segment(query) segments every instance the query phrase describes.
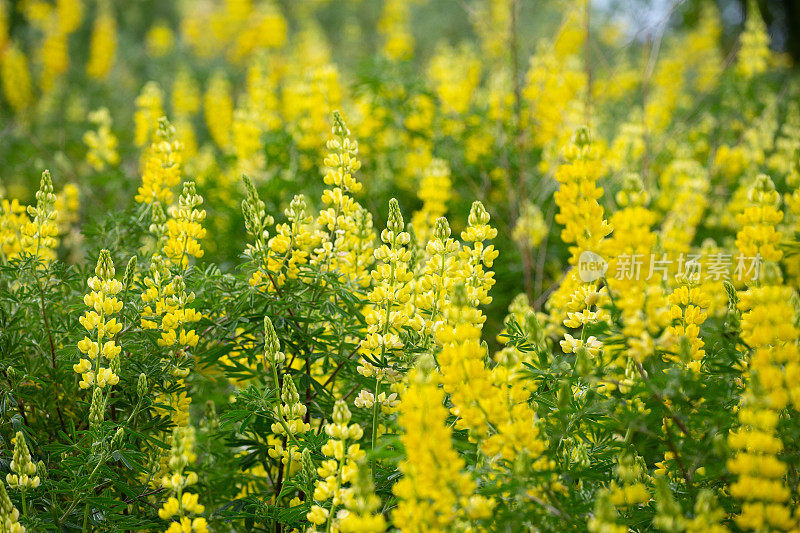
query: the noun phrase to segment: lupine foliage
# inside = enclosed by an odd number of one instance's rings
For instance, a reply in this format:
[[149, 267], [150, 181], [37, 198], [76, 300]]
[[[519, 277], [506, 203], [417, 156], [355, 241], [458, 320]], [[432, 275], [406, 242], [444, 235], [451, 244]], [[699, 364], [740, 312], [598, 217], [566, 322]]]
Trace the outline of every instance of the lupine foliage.
[[800, 86], [786, 59], [770, 50], [765, 24], [752, 4], [734, 50], [722, 50], [720, 18], [712, 2], [700, 3], [696, 26], [660, 32], [645, 44], [612, 23], [607, 10], [584, 2], [382, 0], [127, 2], [106, 0], [0, 0], [0, 472], [0, 531], [301, 531], [309, 532], [451, 531], [800, 531], [800, 299], [797, 294], [800, 205]]

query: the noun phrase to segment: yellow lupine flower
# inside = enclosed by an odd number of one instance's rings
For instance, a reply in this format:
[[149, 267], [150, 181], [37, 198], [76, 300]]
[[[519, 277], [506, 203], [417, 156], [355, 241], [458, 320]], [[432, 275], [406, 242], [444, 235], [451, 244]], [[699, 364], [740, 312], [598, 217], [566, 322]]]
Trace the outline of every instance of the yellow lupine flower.
[[13, 41], [3, 52], [0, 56], [0, 77], [2, 81], [3, 95], [13, 110], [19, 113], [29, 107], [33, 102], [34, 95], [30, 76], [30, 72], [27, 58], [24, 53]]
[[231, 94], [231, 86], [227, 78], [221, 71], [217, 71], [211, 78], [204, 97], [204, 111], [206, 124], [211, 137], [219, 148], [223, 150], [229, 150], [231, 143], [231, 137], [234, 114], [234, 106]]
[[164, 115], [163, 106], [163, 94], [158, 84], [152, 81], [145, 84], [140, 95], [136, 97], [135, 104], [136, 110], [134, 114], [134, 143], [140, 147], [157, 141], [157, 134], [161, 126], [160, 121]]
[[87, 75], [95, 79], [106, 79], [113, 65], [116, 53], [117, 41], [117, 24], [108, 2], [102, 2], [99, 7], [99, 12], [95, 19], [91, 35], [89, 59], [86, 67]]
[[158, 128], [152, 143], [143, 155], [142, 184], [139, 188], [135, 197], [137, 202], [150, 204], [156, 202], [161, 202], [168, 205], [172, 201], [173, 195], [172, 189], [180, 182], [182, 157], [182, 144], [175, 139], [175, 129], [164, 116], [158, 119]]
[[736, 67], [736, 72], [747, 80], [767, 70], [771, 56], [771, 52], [769, 48], [769, 37], [765, 23], [760, 13], [760, 9], [755, 1], [748, 1], [747, 6], [747, 14], [744, 31], [740, 36], [740, 47], [737, 58]]

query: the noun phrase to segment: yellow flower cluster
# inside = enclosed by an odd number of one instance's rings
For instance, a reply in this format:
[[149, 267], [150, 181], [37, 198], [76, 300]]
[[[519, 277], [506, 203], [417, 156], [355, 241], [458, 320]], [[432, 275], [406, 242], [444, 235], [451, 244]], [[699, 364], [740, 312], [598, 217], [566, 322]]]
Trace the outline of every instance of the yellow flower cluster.
[[705, 322], [710, 301], [702, 285], [690, 280], [683, 280], [686, 282], [676, 288], [669, 297], [670, 314], [673, 324], [667, 329], [668, 333], [679, 339], [683, 338], [688, 344], [688, 351], [689, 359], [681, 361], [693, 372], [698, 373], [705, 354], [704, 343], [700, 335], [700, 326]]
[[6, 480], [10, 487], [18, 489], [22, 492], [39, 487], [41, 480], [37, 473], [37, 466], [32, 462], [30, 452], [24, 435], [21, 431], [17, 431], [14, 439], [14, 449], [13, 458], [9, 465], [11, 472], [6, 475]]
[[117, 149], [118, 141], [116, 136], [112, 133], [111, 128], [112, 121], [109, 111], [104, 107], [90, 113], [88, 116], [89, 121], [97, 126], [97, 131], [87, 131], [84, 135], [83, 140], [88, 149], [86, 157], [87, 162], [97, 171], [102, 171], [108, 166], [115, 166], [119, 163], [120, 159]]
[[736, 246], [742, 254], [750, 258], [759, 257], [765, 261], [777, 261], [781, 259], [783, 253], [778, 248], [781, 238], [781, 234], [775, 227], [783, 220], [783, 213], [776, 207], [780, 202], [780, 195], [775, 189], [773, 182], [767, 175], [759, 174], [748, 193], [749, 204], [737, 218], [737, 222], [741, 225], [741, 230], [737, 233]]
[[661, 194], [657, 201], [657, 207], [666, 211], [660, 229], [660, 243], [667, 258], [673, 260], [669, 273], [676, 273], [677, 265], [677, 258], [690, 252], [691, 246], [708, 204], [708, 192], [710, 188], [708, 170], [693, 159], [675, 158], [660, 175]]
[[[322, 447], [322, 453], [326, 458], [317, 470], [319, 478], [315, 483], [312, 498], [313, 502], [306, 518], [316, 527], [310, 531], [324, 531], [339, 530], [341, 520], [346, 519], [349, 513], [338, 513], [352, 493], [346, 490], [345, 484], [352, 483], [358, 474], [359, 463], [365, 457], [365, 453], [357, 442], [363, 436], [363, 429], [357, 424], [350, 424], [351, 414], [344, 400], [337, 400], [333, 408], [332, 422], [325, 425], [325, 432], [329, 439]], [[353, 520], [345, 520], [352, 525]], [[319, 527], [326, 523], [327, 527]]]
[[624, 453], [618, 459], [616, 469], [616, 475], [620, 483], [615, 480], [611, 482], [608, 488], [611, 502], [616, 508], [627, 507], [643, 504], [650, 500], [650, 494], [645, 483], [647, 476], [642, 465], [643, 461], [641, 457], [635, 456], [630, 453]]
[[479, 11], [474, 18], [473, 23], [476, 31], [480, 37], [482, 47], [488, 58], [500, 60], [508, 53], [508, 42], [507, 38], [513, 7], [503, 0], [491, 0], [478, 5]]
[[322, 201], [328, 207], [320, 211], [316, 222], [318, 227], [327, 232], [319, 246], [315, 251], [314, 263], [327, 266], [326, 271], [337, 272], [364, 286], [369, 285], [368, 268], [371, 259], [374, 236], [371, 226], [371, 219], [350, 195], [360, 192], [362, 187], [353, 174], [362, 166], [357, 158], [358, 150], [358, 143], [352, 139], [342, 117], [338, 112], [334, 112], [333, 138], [328, 141], [327, 145], [330, 152], [324, 161], [327, 170], [323, 181], [329, 188], [323, 192]]
[[[744, 530], [789, 530], [797, 527], [797, 517], [792, 515], [790, 504], [791, 491], [785, 479], [787, 466], [780, 458], [784, 445], [777, 432], [779, 414], [790, 402], [800, 399], [800, 390], [797, 386], [796, 376], [800, 375], [800, 331], [795, 324], [795, 311], [790, 303], [792, 288], [782, 285], [773, 263], [767, 262], [758, 274], [759, 286], [753, 286], [741, 295], [740, 301], [742, 340], [753, 350], [747, 371], [749, 380], [738, 411], [740, 428], [729, 433], [728, 442], [736, 454], [728, 461], [727, 469], [739, 478], [729, 486], [731, 495], [743, 502], [741, 514], [735, 517], [736, 524]], [[760, 175], [750, 193], [751, 205], [745, 211], [741, 222], [749, 224], [736, 236], [741, 253], [753, 253], [754, 249], [770, 260], [780, 259], [780, 251], [773, 247], [774, 226], [783, 216], [775, 207], [777, 194], [768, 177]]]
[[[428, 69], [428, 75], [439, 98], [445, 112], [460, 115], [468, 111], [480, 81], [481, 73], [481, 63], [472, 49], [465, 47], [458, 50], [443, 46], [432, 59]], [[450, 127], [458, 127], [454, 122]]]
[[191, 356], [188, 350], [198, 345], [199, 337], [194, 329], [190, 329], [191, 324], [200, 320], [201, 314], [187, 305], [194, 301], [195, 296], [193, 292], [187, 292], [185, 282], [182, 276], [172, 274], [166, 261], [159, 255], [153, 255], [148, 273], [143, 280], [144, 288], [142, 295], [143, 308], [141, 321], [142, 329], [161, 329], [158, 345], [169, 349], [170, 357], [166, 360], [177, 390], [167, 394], [161, 394], [160, 401], [173, 409], [157, 407], [158, 412], [171, 417], [177, 426], [187, 426], [189, 418], [188, 408], [192, 398], [186, 393], [184, 379], [190, 372], [189, 364]]
[[720, 524], [725, 518], [725, 511], [720, 508], [716, 499], [710, 490], [705, 489], [700, 491], [694, 507], [694, 517], [686, 522], [686, 529], [687, 533], [728, 533], [729, 529], [725, 526]]
[[384, 38], [383, 53], [387, 58], [394, 60], [410, 59], [414, 52], [414, 38], [410, 31], [410, 2], [406, 0], [388, 0], [383, 3], [383, 8], [378, 26], [378, 30]]
[[423, 204], [421, 208], [413, 214], [411, 224], [420, 242], [427, 242], [431, 237], [431, 232], [437, 219], [446, 215], [447, 211], [447, 204], [452, 195], [450, 172], [447, 162], [441, 159], [433, 159], [420, 180], [418, 195]]
[[401, 439], [406, 451], [406, 456], [399, 468], [404, 475], [392, 488], [399, 501], [391, 516], [394, 524], [399, 530], [411, 532], [436, 531], [447, 531], [453, 528], [462, 528], [476, 520], [487, 518], [491, 513], [493, 506], [492, 500], [476, 494], [476, 483], [465, 470], [464, 460], [453, 448], [447, 422], [447, 409], [443, 406], [444, 392], [438, 387], [431, 356], [427, 355], [421, 358], [408, 377], [409, 386], [401, 402], [398, 423], [404, 430]]
[[80, 323], [92, 337], [86, 336], [78, 343], [79, 350], [89, 358], [82, 358], [72, 369], [81, 376], [80, 389], [86, 389], [93, 386], [96, 389], [104, 389], [108, 384], [109, 388], [119, 382], [119, 355], [122, 347], [117, 344], [116, 337], [123, 325], [112, 316], [122, 309], [123, 303], [115, 297], [123, 288], [122, 283], [114, 278], [115, 271], [112, 259], [108, 250], [102, 250], [98, 258], [94, 276], [88, 279], [88, 285], [91, 290], [84, 298], [84, 303], [89, 308], [80, 319]]
[[383, 515], [377, 512], [381, 504], [381, 499], [374, 494], [371, 474], [367, 468], [360, 466], [349, 488], [345, 489], [343, 495], [344, 509], [339, 512], [338, 529], [341, 533], [383, 533], [386, 529], [386, 521]]
[[184, 269], [188, 266], [189, 257], [201, 258], [204, 253], [199, 241], [205, 237], [207, 231], [201, 226], [206, 216], [206, 211], [200, 208], [204, 201], [202, 196], [197, 193], [194, 181], [186, 181], [183, 186], [183, 190], [176, 205], [169, 208], [169, 217], [166, 223], [166, 240], [164, 244], [163, 253], [170, 263]]
[[765, 23], [761, 16], [759, 7], [753, 0], [747, 2], [747, 15], [744, 32], [740, 36], [740, 46], [736, 63], [736, 72], [744, 78], [749, 79], [767, 70], [771, 56], [771, 52], [769, 48], [769, 37]]
[[512, 239], [522, 248], [534, 249], [539, 246], [548, 232], [548, 228], [546, 224], [540, 208], [532, 202], [526, 201], [523, 205], [520, 213], [512, 232]]
[[59, 195], [54, 194], [52, 182], [49, 171], [45, 170], [40, 181], [40, 187], [35, 196], [37, 201], [35, 206], [24, 206], [16, 199], [3, 198], [3, 191], [0, 187], [0, 261], [7, 263], [24, 252], [48, 263], [56, 258], [56, 248], [59, 242], [58, 236], [68, 231], [71, 225], [76, 219], [79, 206], [78, 189], [74, 184], [66, 184]]
[[559, 189], [554, 193], [554, 199], [560, 210], [554, 220], [564, 226], [560, 236], [565, 243], [575, 243], [570, 248], [570, 264], [576, 264], [581, 253], [585, 251], [596, 252], [600, 249], [600, 243], [612, 230], [605, 218], [603, 207], [597, 202], [603, 194], [603, 189], [597, 186], [597, 181], [603, 173], [603, 166], [599, 158], [597, 147], [593, 144], [589, 130], [581, 127], [574, 135], [571, 142], [562, 151], [565, 162], [557, 169], [556, 178], [560, 185]]
[[166, 23], [162, 21], [151, 26], [147, 33], [145, 42], [147, 51], [150, 56], [154, 58], [159, 58], [164, 56], [172, 50], [175, 42], [175, 36], [173, 31]]
[[24, 53], [15, 43], [6, 46], [0, 58], [0, 77], [5, 98], [12, 109], [19, 113], [28, 108], [33, 102], [33, 91], [28, 60]]
[[[527, 453], [535, 457], [544, 450], [545, 444], [538, 438], [539, 429], [535, 422], [535, 415], [526, 401], [530, 394], [524, 382], [513, 378], [508, 367], [501, 365], [491, 368], [487, 364], [486, 348], [480, 344], [480, 330], [475, 318], [481, 313], [467, 302], [464, 287], [460, 285], [455, 288], [452, 300], [446, 311], [447, 324], [438, 330], [437, 339], [443, 348], [437, 357], [441, 373], [441, 385], [450, 396], [452, 414], [457, 417], [455, 428], [469, 430], [471, 440], [480, 443], [480, 448], [490, 462], [500, 459], [512, 461], [520, 454]], [[407, 391], [405, 397], [412, 392]]]
[[327, 50], [323, 57], [315, 58], [306, 54], [315, 54], [317, 50], [309, 50], [304, 46], [313, 47], [318, 41], [315, 35], [307, 35], [312, 42], [306, 43], [297, 50], [297, 66], [304, 65], [301, 70], [286, 77], [283, 87], [282, 114], [286, 124], [285, 128], [291, 135], [298, 148], [305, 152], [311, 151], [314, 155], [303, 154], [300, 160], [301, 168], [308, 170], [313, 166], [317, 152], [325, 146], [323, 134], [329, 127], [328, 117], [331, 111], [341, 106], [341, 85], [339, 72], [333, 64], [327, 63]]
[[622, 525], [617, 522], [618, 514], [617, 510], [611, 501], [611, 497], [610, 493], [607, 489], [601, 491], [597, 496], [595, 500], [593, 516], [588, 520], [588, 530], [592, 533], [627, 533], [629, 530], [627, 526]]
[[172, 446], [169, 458], [170, 474], [162, 477], [161, 484], [171, 495], [157, 513], [162, 520], [172, 520], [165, 533], [209, 533], [206, 519], [201, 516], [191, 517], [191, 515], [201, 515], [206, 508], [199, 502], [199, 494], [187, 492], [186, 489], [197, 482], [198, 478], [195, 472], [185, 472], [186, 468], [197, 460], [194, 451], [195, 438], [194, 427], [180, 428], [174, 430], [172, 437]]
[[144, 163], [142, 173], [142, 183], [134, 199], [138, 202], [151, 204], [155, 202], [161, 202], [168, 205], [172, 202], [173, 196], [172, 188], [176, 186], [180, 181], [182, 157], [182, 144], [175, 139], [175, 129], [164, 116], [158, 120], [158, 128], [155, 133], [155, 138], [143, 155]]
[[[460, 266], [456, 279], [465, 285], [467, 300], [471, 306], [489, 305], [492, 299], [489, 293], [495, 282], [494, 273], [491, 269], [499, 253], [492, 244], [484, 245], [484, 241], [489, 241], [497, 236], [497, 230], [490, 226], [489, 222], [491, 217], [480, 201], [474, 201], [471, 207], [467, 227], [460, 235], [465, 244], [459, 254]], [[485, 317], [479, 312], [474, 324], [479, 327], [485, 322]]]
[[207, 59], [224, 53], [231, 61], [237, 63], [264, 50], [279, 48], [286, 42], [288, 29], [287, 22], [273, 1], [255, 3], [251, 1], [225, 1], [216, 3], [206, 9], [197, 9], [187, 10], [182, 19], [180, 31], [183, 38], [195, 55]]
[[141, 147], [155, 141], [161, 124], [160, 119], [164, 117], [163, 104], [163, 94], [158, 84], [152, 81], [145, 84], [141, 93], [135, 100], [134, 127], [134, 141], [137, 146]]
[[[275, 408], [275, 417], [280, 422], [273, 423], [271, 427], [272, 433], [280, 438], [285, 437], [295, 442], [295, 436], [306, 432], [310, 430], [310, 424], [304, 421], [307, 411], [306, 407], [301, 401], [295, 385], [290, 375], [286, 373], [283, 377], [283, 383], [279, 403]], [[301, 452], [294, 443], [285, 448], [282, 444], [278, 444], [268, 450], [269, 457], [280, 458], [288, 472], [292, 472], [292, 465], [299, 468]], [[277, 364], [272, 364], [273, 368], [277, 368]]]
[[287, 279], [292, 280], [297, 279], [300, 273], [300, 268], [308, 262], [309, 250], [313, 244], [314, 239], [309, 226], [314, 219], [307, 214], [306, 198], [302, 195], [296, 195], [284, 212], [287, 218], [287, 222], [276, 225], [276, 235], [268, 241], [269, 252], [266, 265], [266, 271], [277, 274], [275, 281], [279, 287], [283, 285]]
[[538, 147], [549, 147], [555, 150], [567, 140], [568, 132], [576, 126], [573, 122], [575, 115], [582, 115], [581, 93], [587, 85], [586, 75], [578, 55], [582, 48], [582, 32], [574, 30], [583, 26], [582, 16], [577, 15], [577, 7], [565, 15], [559, 35], [554, 42], [541, 42], [537, 44], [536, 52], [531, 56], [526, 85], [523, 90], [523, 95], [530, 107], [526, 117], [530, 122], [530, 130], [533, 135], [533, 144]]
[[[576, 131], [570, 143], [562, 150], [565, 162], [556, 170], [556, 178], [560, 185], [553, 197], [559, 210], [554, 220], [564, 225], [561, 234], [562, 241], [575, 244], [570, 247], [569, 264], [577, 265], [583, 253], [596, 254], [605, 248], [604, 238], [613, 230], [604, 217], [604, 210], [598, 201], [603, 194], [603, 189], [597, 186], [597, 181], [604, 170], [596, 147], [593, 143], [588, 129], [584, 127]], [[602, 304], [608, 296], [608, 286], [598, 288], [599, 279], [582, 281], [576, 266], [570, 270], [549, 302], [551, 318], [555, 323], [572, 329], [582, 328], [581, 337], [577, 339], [567, 332], [560, 344], [565, 353], [575, 353], [578, 367], [586, 368], [590, 360], [599, 356], [604, 344], [594, 336], [586, 337], [584, 326], [608, 321], [608, 314]], [[617, 366], [624, 366], [624, 361], [616, 361]]]
[[421, 273], [416, 281], [417, 289], [416, 298], [414, 303], [417, 315], [421, 312], [425, 320], [422, 332], [423, 336], [421, 344], [424, 349], [430, 349], [430, 343], [434, 340], [437, 329], [441, 324], [444, 311], [455, 286], [458, 266], [456, 259], [460, 246], [451, 236], [451, 230], [446, 218], [440, 216], [435, 223], [432, 237], [424, 248], [428, 257]]
[[36, 206], [28, 206], [27, 213], [32, 219], [20, 228], [21, 234], [20, 243], [23, 249], [35, 256], [49, 260], [55, 257], [54, 250], [57, 244], [58, 227], [56, 223], [57, 217], [55, 206], [57, 198], [54, 191], [49, 171], [45, 170], [41, 176], [40, 187], [35, 196], [37, 201]]
[[8, 200], [10, 199], [3, 198], [0, 202], [0, 257], [4, 265], [11, 259], [17, 256], [22, 250], [20, 239], [21, 235], [20, 230], [29, 220], [26, 214], [25, 206], [21, 205], [17, 199]]
[[651, 254], [655, 248], [657, 236], [652, 227], [656, 221], [656, 214], [648, 208], [649, 196], [638, 174], [628, 174], [623, 179], [623, 185], [616, 198], [620, 209], [611, 215], [610, 224], [616, 231], [603, 242], [601, 256], [609, 258], [608, 275], [615, 278], [608, 288], [621, 312], [622, 330], [626, 337], [630, 356], [641, 362], [652, 353], [654, 341], [652, 337], [658, 334], [668, 322], [668, 308], [658, 276], [649, 277], [645, 271]]
[[237, 160], [237, 174], [248, 174], [262, 177], [266, 163], [261, 144], [261, 130], [257, 113], [248, 108], [238, 108], [234, 112], [231, 128], [231, 134], [234, 154]]
[[105, 79], [109, 74], [114, 62], [117, 44], [117, 23], [112, 11], [110, 2], [106, 0], [99, 3], [91, 35], [89, 59], [86, 67], [87, 75], [92, 78], [100, 80]]
[[279, 113], [280, 102], [277, 87], [280, 75], [279, 68], [274, 61], [269, 61], [269, 56], [265, 54], [255, 57], [250, 63], [247, 70], [246, 95], [246, 106], [249, 112], [256, 115], [258, 125], [260, 130], [269, 131], [275, 131], [280, 128], [281, 120]]
[[232, 100], [230, 83], [222, 72], [215, 72], [211, 78], [206, 92], [204, 96], [204, 111], [207, 128], [212, 138], [220, 149], [225, 150], [230, 149], [234, 109], [234, 105]]
[[375, 252], [376, 265], [371, 274], [375, 284], [368, 296], [371, 306], [365, 317], [368, 326], [366, 334], [359, 348], [359, 352], [364, 359], [358, 371], [363, 375], [369, 377], [375, 376], [378, 383], [384, 380], [392, 382], [398, 381], [399, 376], [392, 365], [406, 362], [402, 356], [404, 344], [401, 334], [404, 327], [409, 326], [417, 330], [421, 324], [411, 316], [409, 303], [411, 299], [413, 274], [408, 267], [411, 253], [408, 247], [410, 236], [404, 229], [403, 217], [396, 199], [390, 200], [387, 227], [381, 233], [382, 244]]
[[201, 98], [199, 86], [188, 69], [184, 68], [179, 70], [173, 82], [171, 94], [171, 105], [172, 113], [177, 117], [189, 118], [193, 116], [199, 111], [201, 103]]
[[740, 431], [731, 433], [728, 440], [732, 449], [736, 450], [736, 456], [728, 462], [728, 470], [739, 477], [730, 487], [731, 496], [744, 501], [741, 514], [736, 517], [736, 523], [741, 528], [755, 531], [762, 530], [766, 527], [778, 530], [789, 530], [795, 525], [790, 509], [787, 505], [791, 491], [785, 486], [782, 478], [786, 475], [786, 465], [776, 457], [783, 449], [782, 441], [774, 434], [778, 419], [777, 413], [769, 409], [742, 407], [739, 413], [739, 420], [744, 425]]
[[0, 524], [2, 524], [5, 531], [9, 533], [26, 533], [26, 528], [19, 523], [20, 512], [14, 507], [9, 497], [4, 484], [0, 483]]

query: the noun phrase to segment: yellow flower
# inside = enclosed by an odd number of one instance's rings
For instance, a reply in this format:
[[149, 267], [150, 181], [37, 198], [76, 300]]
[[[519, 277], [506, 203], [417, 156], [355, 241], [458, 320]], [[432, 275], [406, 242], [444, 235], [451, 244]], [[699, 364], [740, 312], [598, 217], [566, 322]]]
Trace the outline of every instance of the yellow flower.
[[231, 91], [230, 83], [226, 77], [221, 71], [217, 71], [211, 78], [204, 99], [204, 109], [206, 124], [212, 138], [219, 148], [226, 150], [230, 149], [234, 109]]
[[4, 51], [0, 61], [0, 76], [4, 95], [11, 108], [18, 113], [29, 107], [33, 102], [33, 91], [27, 57], [24, 53], [13, 41]]
[[163, 95], [161, 90], [157, 83], [151, 81], [145, 84], [140, 95], [136, 97], [135, 104], [136, 110], [134, 114], [134, 141], [137, 146], [144, 146], [149, 143], [156, 141], [161, 119], [164, 115], [163, 106]]
[[189, 514], [202, 514], [205, 509], [199, 502], [198, 494], [185, 491], [197, 482], [197, 475], [193, 472], [185, 472], [186, 468], [197, 460], [194, 451], [195, 438], [194, 429], [190, 427], [184, 428], [177, 427], [173, 432], [171, 440], [172, 444], [168, 463], [170, 472], [162, 478], [161, 483], [170, 495], [158, 512], [160, 519], [167, 520], [174, 516], [181, 516], [180, 522], [172, 522], [166, 532], [177, 531], [182, 533], [203, 532], [208, 532], [206, 520], [201, 517], [190, 518]]
[[775, 228], [783, 220], [783, 213], [776, 208], [780, 201], [780, 196], [775, 189], [772, 179], [761, 173], [756, 179], [748, 194], [748, 198], [751, 203], [737, 218], [737, 222], [741, 225], [741, 229], [737, 234], [736, 245], [741, 254], [749, 258], [759, 257], [765, 261], [779, 261], [783, 254], [778, 248], [781, 238], [781, 233]]
[[111, 119], [110, 114], [107, 108], [101, 108], [90, 113], [88, 117], [89, 121], [98, 125], [97, 131], [87, 131], [84, 135], [83, 139], [89, 150], [86, 157], [87, 161], [95, 170], [99, 171], [104, 169], [106, 165], [115, 166], [119, 163], [120, 158], [117, 149], [118, 140], [111, 130]]
[[378, 31], [384, 38], [383, 54], [392, 60], [408, 59], [413, 56], [414, 46], [414, 40], [410, 30], [410, 3], [404, 0], [389, 0], [384, 2], [381, 17], [378, 23]]
[[[84, 304], [89, 308], [79, 320], [81, 324], [93, 337], [86, 336], [77, 343], [78, 350], [87, 355], [89, 359], [82, 358], [77, 364], [73, 365], [73, 370], [82, 377], [78, 387], [85, 389], [92, 387], [103, 389], [110, 388], [119, 383], [118, 370], [121, 364], [118, 357], [122, 350], [115, 337], [122, 327], [111, 315], [119, 313], [123, 305], [115, 296], [122, 290], [122, 283], [115, 279], [115, 268], [108, 250], [102, 250], [98, 257], [95, 273], [87, 282], [90, 290], [84, 297]], [[102, 420], [102, 413], [96, 413]], [[105, 364], [109, 367], [100, 366]], [[95, 403], [93, 398], [93, 408]]]
[[[450, 431], [446, 422], [448, 413], [443, 405], [444, 393], [438, 386], [435, 378], [432, 357], [423, 356], [409, 375], [409, 387], [401, 401], [398, 423], [404, 429], [401, 439], [407, 455], [398, 468], [405, 475], [393, 486], [393, 492], [399, 501], [391, 516], [395, 527], [407, 531], [418, 531], [450, 528], [461, 522], [468, 521], [467, 510], [469, 499], [475, 496], [476, 484], [465, 470], [464, 459], [452, 448]], [[486, 505], [491, 506], [487, 500]]]
[[748, 1], [747, 6], [747, 16], [744, 31], [740, 36], [740, 47], [737, 58], [736, 67], [736, 72], [745, 79], [751, 78], [767, 70], [772, 55], [769, 46], [769, 37], [766, 26], [761, 16], [759, 6], [753, 1]]
[[146, 47], [148, 52], [151, 57], [158, 58], [167, 54], [173, 47], [175, 38], [172, 30], [166, 23], [160, 22], [150, 27], [146, 37]]
[[88, 76], [97, 79], [103, 79], [107, 77], [113, 65], [116, 52], [117, 40], [117, 24], [108, 2], [101, 2], [97, 13], [91, 35], [89, 59], [86, 68]]
[[[162, 116], [158, 121], [158, 128], [155, 133], [155, 138], [143, 155], [142, 184], [139, 188], [135, 197], [136, 202], [151, 204], [155, 202], [171, 203], [173, 198], [172, 188], [180, 182], [182, 155], [182, 146], [179, 141], [175, 140], [175, 128]], [[147, 120], [143, 116], [142, 120]]]

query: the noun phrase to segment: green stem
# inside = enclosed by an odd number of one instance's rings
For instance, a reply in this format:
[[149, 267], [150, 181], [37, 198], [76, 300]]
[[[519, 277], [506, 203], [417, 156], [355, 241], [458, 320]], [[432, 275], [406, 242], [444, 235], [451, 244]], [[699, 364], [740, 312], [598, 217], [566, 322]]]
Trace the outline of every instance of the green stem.
[[[302, 449], [299, 442], [295, 437], [288, 426], [288, 425], [279, 411], [274, 411], [277, 416], [278, 421], [287, 434], [288, 437], [298, 449]], [[272, 362], [271, 364], [273, 371], [273, 375], [276, 387], [276, 399], [278, 408], [280, 408], [281, 399], [280, 396], [280, 386], [279, 384], [276, 363]]]
[[[90, 474], [88, 480], [90, 486], [95, 475], [102, 464], [104, 464], [106, 457], [105, 453], [101, 453], [100, 457], [97, 464]], [[88, 522], [90, 506], [88, 501], [85, 506], [84, 517], [82, 531], [84, 533], [88, 533]]]
[[371, 449], [373, 453], [370, 459], [370, 466], [374, 477], [375, 458], [374, 453], [377, 437], [377, 424], [379, 409], [379, 402], [378, 397], [380, 390], [380, 379], [376, 377], [375, 396], [374, 394], [373, 414], [371, 436]]
[[82, 529], [82, 533], [87, 533], [88, 531], [88, 522], [90, 507], [88, 501], [85, 506], [84, 516], [83, 521]]

